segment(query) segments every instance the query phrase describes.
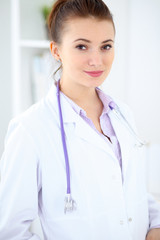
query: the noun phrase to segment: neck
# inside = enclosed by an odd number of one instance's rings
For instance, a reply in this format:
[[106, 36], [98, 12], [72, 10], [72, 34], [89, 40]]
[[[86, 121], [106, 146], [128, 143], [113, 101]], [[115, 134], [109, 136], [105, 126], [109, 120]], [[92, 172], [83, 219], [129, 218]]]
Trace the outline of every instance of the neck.
[[65, 95], [71, 99], [80, 106], [87, 106], [95, 104], [95, 102], [99, 101], [99, 99], [97, 95], [95, 87], [90, 87], [92, 88], [86, 87], [82, 85], [71, 83], [66, 82], [61, 79], [60, 82], [60, 89]]

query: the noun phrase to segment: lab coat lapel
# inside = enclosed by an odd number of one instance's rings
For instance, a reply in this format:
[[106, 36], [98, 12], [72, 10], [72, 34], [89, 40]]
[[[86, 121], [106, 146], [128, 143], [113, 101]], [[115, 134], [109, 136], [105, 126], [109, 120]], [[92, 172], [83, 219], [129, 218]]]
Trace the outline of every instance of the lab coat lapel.
[[[61, 107], [65, 133], [66, 134], [66, 138], [68, 138], [72, 139], [72, 138], [74, 134], [85, 141], [90, 143], [108, 153], [113, 158], [117, 161], [116, 157], [111, 148], [107, 143], [101, 136], [97, 134], [95, 130], [90, 127], [72, 108], [69, 103], [63, 95], [61, 93], [60, 97]], [[56, 112], [57, 118], [58, 123], [59, 121], [59, 116], [57, 100], [56, 91], [56, 87], [52, 86], [48, 94], [48, 98], [51, 102], [53, 105]]]
[[133, 138], [128, 130], [124, 125], [122, 121], [118, 119], [116, 115], [112, 112], [114, 111], [110, 111], [109, 114], [109, 116], [111, 120], [111, 122], [117, 137], [120, 145], [122, 157], [122, 170], [124, 179], [125, 181], [125, 176], [128, 164], [133, 147], [134, 149], [135, 143], [135, 142]]
[[95, 148], [99, 148], [104, 151], [111, 155], [115, 160], [116, 162], [117, 160], [114, 154], [112, 149], [102, 137], [92, 128], [79, 116], [78, 117], [76, 122], [75, 131], [76, 136], [82, 139], [87, 142], [91, 143]]
[[62, 96], [61, 101], [62, 105], [63, 119], [65, 127], [65, 133], [70, 132], [70, 134], [67, 134], [68, 136], [72, 138], [73, 132], [73, 126], [71, 126], [69, 127], [68, 123], [76, 124], [75, 125], [74, 130], [76, 136], [84, 140], [85, 141], [90, 143], [96, 147], [100, 148], [101, 149], [109, 154], [117, 161], [115, 154], [114, 154], [112, 149], [102, 137], [91, 127], [75, 112], [67, 101]]
[[[111, 155], [115, 160], [116, 162], [117, 160], [114, 154], [112, 149], [102, 137], [91, 127], [77, 114], [75, 112], [76, 116], [77, 117], [74, 117], [74, 133], [72, 132], [70, 131], [70, 134], [67, 135], [72, 138], [73, 134], [75, 134], [75, 136], [82, 139], [82, 140], [87, 142], [91, 144], [97, 148], [99, 148], [104, 151]], [[68, 123], [68, 121], [66, 123], [66, 119], [68, 120], [65, 115], [64, 116], [64, 122], [68, 125], [65, 127], [66, 131], [65, 129], [66, 133], [68, 131], [67, 128], [69, 128]], [[74, 110], [70, 108], [70, 111], [67, 113], [70, 114], [70, 112], [74, 111]], [[71, 129], [73, 130], [73, 127], [70, 126], [70, 130]]]

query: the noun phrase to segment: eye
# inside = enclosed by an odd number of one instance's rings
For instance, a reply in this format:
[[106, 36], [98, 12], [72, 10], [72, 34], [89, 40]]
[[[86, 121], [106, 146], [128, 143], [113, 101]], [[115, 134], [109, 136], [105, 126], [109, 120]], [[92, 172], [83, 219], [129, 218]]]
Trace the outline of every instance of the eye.
[[101, 48], [105, 50], [110, 50], [112, 47], [112, 45], [108, 44], [106, 45], [105, 45]]
[[82, 50], [86, 50], [86, 46], [84, 45], [80, 44], [76, 46], [76, 48]]

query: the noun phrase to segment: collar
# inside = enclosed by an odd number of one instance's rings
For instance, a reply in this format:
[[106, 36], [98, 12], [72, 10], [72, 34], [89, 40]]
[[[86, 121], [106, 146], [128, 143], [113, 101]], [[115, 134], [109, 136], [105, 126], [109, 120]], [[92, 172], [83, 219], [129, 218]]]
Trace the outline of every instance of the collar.
[[[107, 114], [108, 114], [108, 113], [110, 110], [109, 105], [112, 101], [113, 104], [113, 99], [108, 95], [105, 94], [100, 88], [96, 88], [96, 91], [99, 97], [103, 104], [103, 108], [102, 115]], [[78, 105], [72, 100], [63, 93], [61, 91], [61, 94], [67, 101], [71, 106], [74, 111], [79, 115], [82, 116], [86, 116], [86, 112]]]

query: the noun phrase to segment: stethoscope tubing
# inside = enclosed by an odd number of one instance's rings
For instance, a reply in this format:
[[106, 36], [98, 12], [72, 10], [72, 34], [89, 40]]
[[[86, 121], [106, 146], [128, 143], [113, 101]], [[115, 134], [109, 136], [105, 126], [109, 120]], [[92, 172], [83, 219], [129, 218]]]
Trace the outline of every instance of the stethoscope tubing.
[[123, 123], [127, 129], [128, 129], [131, 134], [137, 141], [137, 144], [136, 142], [135, 146], [140, 147], [141, 147], [147, 144], [145, 141], [141, 140], [133, 128], [129, 123], [125, 117], [122, 113], [117, 105], [116, 104], [115, 108], [110, 107], [110, 108], [115, 114], [120, 121], [123, 122]]
[[[66, 142], [65, 135], [63, 120], [61, 105], [60, 98], [60, 80], [58, 80], [57, 83], [57, 100], [58, 104], [59, 116], [61, 132], [61, 136], [63, 148], [64, 156], [65, 160], [66, 172], [67, 188], [67, 192], [65, 200], [65, 205], [64, 212], [72, 212], [75, 208], [76, 210], [76, 204], [74, 200], [73, 200], [71, 196], [70, 177], [70, 171], [69, 160]], [[114, 108], [112, 105], [109, 105], [110, 109], [114, 112], [118, 119], [125, 125], [132, 135], [137, 140], [137, 144], [134, 146], [141, 147], [146, 144], [144, 141], [140, 140], [136, 133], [125, 117], [121, 112], [119, 108], [116, 104], [114, 104]]]
[[70, 168], [68, 154], [66, 142], [65, 135], [63, 120], [61, 105], [60, 100], [60, 88], [59, 83], [60, 85], [60, 79], [57, 83], [57, 98], [59, 113], [60, 124], [61, 134], [62, 143], [63, 147], [64, 157], [65, 159], [66, 173], [67, 191], [66, 196], [64, 200], [65, 202], [64, 209], [64, 213], [71, 212], [76, 209], [76, 202], [72, 199], [71, 195], [70, 178]]
[[67, 147], [66, 145], [65, 134], [63, 120], [61, 105], [60, 100], [60, 85], [59, 87], [60, 79], [57, 83], [57, 98], [58, 104], [59, 114], [60, 124], [61, 132], [61, 136], [63, 148], [65, 161], [66, 169], [67, 186], [67, 194], [70, 194], [71, 193], [70, 184], [70, 174], [69, 161]]

